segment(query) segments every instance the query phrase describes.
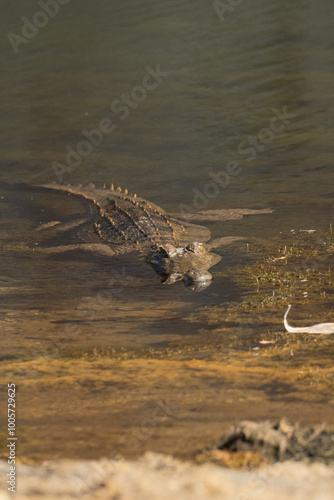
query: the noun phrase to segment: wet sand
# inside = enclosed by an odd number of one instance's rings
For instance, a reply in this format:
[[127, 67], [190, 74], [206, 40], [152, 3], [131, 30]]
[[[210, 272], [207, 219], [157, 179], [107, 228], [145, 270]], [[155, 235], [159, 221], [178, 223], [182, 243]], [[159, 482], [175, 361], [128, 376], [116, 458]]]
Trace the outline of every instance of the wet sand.
[[[17, 388], [17, 418], [18, 456], [22, 462], [40, 462], [47, 459], [74, 458], [98, 459], [102, 456], [113, 457], [120, 455], [127, 457], [139, 456], [147, 450], [170, 453], [183, 458], [191, 458], [198, 451], [220, 437], [230, 425], [243, 418], [255, 420], [288, 418], [290, 422], [310, 426], [324, 422], [330, 427], [334, 427], [333, 398], [334, 368], [326, 364], [314, 366], [300, 364], [278, 368], [269, 356], [257, 357], [256, 352], [250, 356], [245, 354], [236, 355], [222, 362], [196, 360], [132, 359], [116, 359], [104, 358], [52, 360], [45, 358], [24, 362], [2, 362], [0, 376], [4, 381], [15, 377]], [[2, 401], [4, 405], [6, 393], [2, 390]]]

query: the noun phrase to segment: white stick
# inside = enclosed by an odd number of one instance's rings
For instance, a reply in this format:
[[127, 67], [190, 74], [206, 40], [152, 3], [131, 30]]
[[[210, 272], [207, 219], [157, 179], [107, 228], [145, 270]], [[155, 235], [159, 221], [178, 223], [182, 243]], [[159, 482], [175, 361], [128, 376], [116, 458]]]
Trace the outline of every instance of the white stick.
[[290, 333], [299, 333], [322, 334], [333, 334], [334, 332], [334, 323], [323, 323], [310, 326], [306, 327], [292, 327], [288, 325], [287, 318], [288, 314], [291, 308], [291, 305], [288, 305], [288, 307], [285, 313], [283, 322], [286, 330]]

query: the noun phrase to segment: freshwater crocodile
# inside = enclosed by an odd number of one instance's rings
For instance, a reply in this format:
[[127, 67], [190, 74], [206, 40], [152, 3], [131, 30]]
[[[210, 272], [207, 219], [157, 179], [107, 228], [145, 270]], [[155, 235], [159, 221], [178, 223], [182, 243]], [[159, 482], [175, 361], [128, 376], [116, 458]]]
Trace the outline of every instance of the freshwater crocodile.
[[[87, 250], [110, 256], [120, 253], [136, 251], [140, 252], [161, 278], [164, 283], [173, 283], [182, 279], [186, 286], [193, 290], [200, 290], [207, 287], [212, 279], [209, 269], [220, 261], [221, 257], [210, 250], [241, 238], [235, 237], [220, 238], [204, 245], [210, 238], [210, 231], [206, 228], [189, 222], [189, 220], [228, 220], [241, 218], [244, 214], [261, 213], [267, 213], [271, 210], [249, 210], [245, 209], [225, 210], [211, 210], [200, 212], [196, 214], [186, 214], [187, 222], [181, 221], [169, 215], [160, 207], [122, 189], [113, 185], [109, 187], [96, 188], [94, 184], [73, 186], [67, 185], [50, 184], [37, 187], [61, 191], [81, 197], [89, 201], [92, 211], [95, 237], [98, 242], [72, 244], [43, 249], [43, 251], [51, 253], [73, 250]], [[86, 218], [69, 224], [63, 224], [63, 230], [88, 221]], [[61, 223], [56, 222], [42, 225], [39, 229], [54, 226]]]

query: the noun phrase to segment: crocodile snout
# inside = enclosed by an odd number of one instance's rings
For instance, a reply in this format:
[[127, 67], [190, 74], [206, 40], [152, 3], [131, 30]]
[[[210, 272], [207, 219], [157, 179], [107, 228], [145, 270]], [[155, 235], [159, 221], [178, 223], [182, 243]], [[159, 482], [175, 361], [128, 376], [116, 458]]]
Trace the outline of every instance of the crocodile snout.
[[203, 290], [210, 286], [212, 278], [212, 276], [207, 270], [197, 269], [193, 269], [186, 272], [184, 276], [184, 284], [189, 290], [198, 292]]
[[212, 280], [212, 275], [208, 271], [204, 271], [200, 269], [192, 269], [194, 270], [190, 270], [185, 273], [185, 281], [188, 282], [207, 282]]

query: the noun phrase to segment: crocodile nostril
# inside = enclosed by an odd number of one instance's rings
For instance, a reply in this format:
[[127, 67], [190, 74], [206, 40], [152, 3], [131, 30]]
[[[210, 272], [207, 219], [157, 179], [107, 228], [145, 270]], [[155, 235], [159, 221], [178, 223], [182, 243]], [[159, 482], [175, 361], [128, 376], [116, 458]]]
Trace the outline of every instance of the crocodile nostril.
[[212, 280], [212, 275], [207, 271], [203, 271], [199, 269], [193, 269], [186, 272], [184, 277], [186, 282], [207, 282]]

